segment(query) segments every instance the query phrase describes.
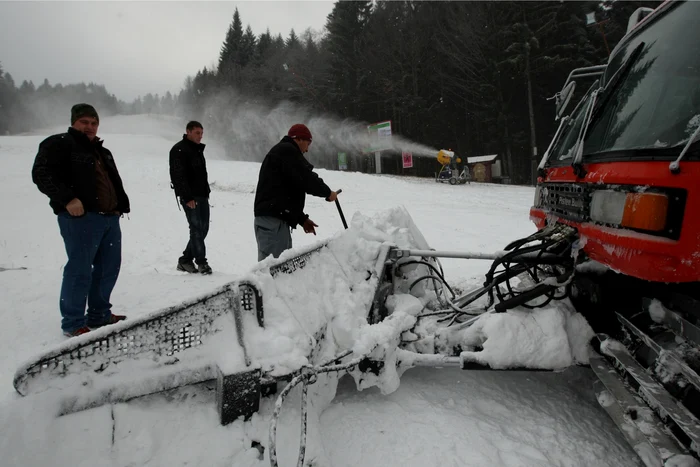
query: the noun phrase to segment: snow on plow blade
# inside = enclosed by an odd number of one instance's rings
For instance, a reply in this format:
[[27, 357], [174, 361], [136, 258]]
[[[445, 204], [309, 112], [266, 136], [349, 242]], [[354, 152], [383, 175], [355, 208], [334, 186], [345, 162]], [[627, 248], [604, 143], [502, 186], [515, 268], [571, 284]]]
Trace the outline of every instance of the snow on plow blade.
[[[573, 272], [572, 245], [576, 239], [575, 231], [565, 226], [554, 226], [507, 245], [506, 250], [490, 254], [432, 251], [404, 208], [396, 208], [371, 219], [355, 214], [352, 227], [328, 241], [308, 248], [284, 252], [279, 259], [266, 258], [245, 276], [210, 293], [172, 307], [79, 336], [19, 367], [13, 380], [17, 392], [28, 397], [40, 394], [57, 396], [61, 415], [206, 381], [217, 381], [216, 398], [221, 424], [258, 412], [261, 397], [276, 392], [278, 381], [312, 384], [316, 374], [332, 371], [351, 373], [359, 389], [377, 386], [386, 394], [398, 388], [400, 373], [414, 366], [459, 366], [465, 369], [477, 366], [493, 369], [560, 369], [580, 361], [566, 333], [579, 327], [571, 313], [546, 305], [565, 296], [559, 292]], [[482, 286], [457, 296], [443, 276], [439, 256], [493, 261]]]
[[[149, 394], [217, 378], [217, 365], [211, 360], [211, 345], [221, 345], [223, 336], [236, 342], [236, 334], [242, 331], [242, 323], [263, 325], [263, 312], [260, 292], [254, 284], [242, 281], [228, 284], [210, 293], [168, 308], [75, 338], [23, 365], [17, 370], [14, 379], [14, 388], [23, 396], [59, 391], [63, 394], [71, 394], [61, 400], [60, 414], [66, 414], [111, 402], [124, 401]], [[240, 348], [241, 353], [245, 355], [245, 348]]]
[[276, 380], [288, 380], [305, 364], [322, 354], [331, 312], [346, 303], [350, 319], [387, 316], [381, 309], [388, 287], [376, 295], [390, 246], [375, 240], [372, 249], [354, 249], [352, 243], [366, 240], [346, 236], [283, 254], [280, 259], [268, 258], [242, 279], [175, 306], [109, 326], [69, 340], [20, 366], [15, 373], [14, 388], [22, 396], [53, 395], [59, 399], [59, 414], [66, 414], [110, 403], [127, 401], [134, 398], [204, 381], [217, 380], [217, 403], [222, 424], [228, 423], [242, 416], [247, 418], [257, 411], [261, 393], [276, 391]]
[[[58, 390], [67, 396], [62, 398], [59, 413], [65, 414], [98, 406], [106, 403], [123, 402], [137, 397], [210, 380], [217, 380], [217, 404], [222, 423], [228, 423], [242, 416], [248, 418], [257, 411], [262, 384], [274, 382], [276, 376], [285, 379], [285, 374], [272, 376], [268, 366], [267, 377], [263, 374], [260, 363], [246, 346], [246, 333], [254, 328], [263, 329], [265, 322], [262, 293], [260, 286], [248, 281], [237, 281], [184, 303], [75, 338], [23, 365], [15, 372], [14, 385], [17, 392], [24, 396]], [[273, 278], [294, 272], [299, 273], [307, 263], [327, 249], [327, 245], [321, 245], [286, 260], [277, 261], [269, 266], [269, 277]], [[368, 280], [376, 288], [381, 271], [373, 273], [370, 268]], [[313, 332], [315, 341], [322, 341], [325, 326], [321, 325]], [[381, 257], [375, 262], [381, 267], [388, 251], [387, 247], [379, 251]], [[373, 300], [367, 303], [371, 309]]]

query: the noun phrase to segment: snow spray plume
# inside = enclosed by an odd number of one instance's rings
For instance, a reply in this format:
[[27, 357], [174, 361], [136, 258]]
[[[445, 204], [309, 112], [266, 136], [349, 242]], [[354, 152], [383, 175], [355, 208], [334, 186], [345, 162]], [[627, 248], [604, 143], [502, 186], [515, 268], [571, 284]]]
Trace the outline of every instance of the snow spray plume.
[[[367, 129], [367, 124], [349, 119], [340, 119], [331, 115], [322, 115], [306, 106], [288, 101], [281, 102], [275, 106], [262, 104], [255, 100], [229, 92], [222, 92], [212, 97], [207, 103], [203, 116], [205, 128], [212, 128], [212, 136], [226, 146], [228, 159], [237, 160], [262, 161], [270, 148], [280, 140], [294, 123], [303, 123], [308, 126], [313, 136], [313, 142], [307, 155], [312, 163], [330, 166], [334, 165], [338, 152], [346, 152], [348, 156], [362, 154], [364, 149], [371, 146], [372, 140]], [[392, 139], [393, 150], [398, 152], [405, 151], [411, 152], [415, 156], [425, 156], [436, 157], [438, 150], [395, 135]]]
[[116, 104], [113, 99], [102, 86], [91, 84], [87, 85], [81, 84], [71, 84], [63, 86], [58, 84], [52, 88], [41, 86], [35, 91], [28, 94], [22, 101], [22, 105], [17, 109], [17, 113], [13, 115], [14, 126], [22, 125], [13, 130], [45, 133], [62, 132], [71, 125], [71, 109], [75, 104], [86, 103], [92, 106], [102, 121], [107, 117], [114, 115], [117, 110]]

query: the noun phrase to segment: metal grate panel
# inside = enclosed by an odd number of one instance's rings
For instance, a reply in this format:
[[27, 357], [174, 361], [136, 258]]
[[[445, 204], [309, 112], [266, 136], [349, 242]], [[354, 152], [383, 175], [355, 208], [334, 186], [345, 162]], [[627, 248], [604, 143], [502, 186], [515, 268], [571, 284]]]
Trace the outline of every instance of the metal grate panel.
[[304, 267], [312, 256], [320, 251], [320, 250], [327, 245], [322, 245], [317, 248], [284, 261], [276, 265], [270, 267], [270, 274], [274, 277], [280, 274], [289, 274]]
[[149, 357], [156, 361], [200, 346], [207, 337], [219, 331], [212, 323], [219, 317], [232, 311], [232, 300], [239, 300], [242, 309], [247, 312], [256, 312], [258, 323], [262, 326], [263, 311], [261, 295], [253, 284], [239, 283], [236, 291], [228, 285], [208, 295], [161, 311], [157, 313], [130, 321], [113, 333], [96, 337], [86, 342], [83, 338], [76, 344], [69, 341], [60, 347], [19, 368], [15, 374], [14, 385], [17, 391], [23, 395], [30, 393], [35, 382], [91, 370], [100, 373], [110, 366], [131, 358]]

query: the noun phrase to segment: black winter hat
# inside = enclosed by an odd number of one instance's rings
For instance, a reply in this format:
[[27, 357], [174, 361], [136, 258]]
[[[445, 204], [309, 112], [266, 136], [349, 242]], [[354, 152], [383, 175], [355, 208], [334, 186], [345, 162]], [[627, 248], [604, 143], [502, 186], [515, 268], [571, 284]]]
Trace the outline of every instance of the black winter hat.
[[88, 104], [84, 103], [74, 105], [71, 109], [71, 125], [75, 123], [78, 119], [85, 116], [94, 117], [99, 123], [99, 117], [94, 107]]

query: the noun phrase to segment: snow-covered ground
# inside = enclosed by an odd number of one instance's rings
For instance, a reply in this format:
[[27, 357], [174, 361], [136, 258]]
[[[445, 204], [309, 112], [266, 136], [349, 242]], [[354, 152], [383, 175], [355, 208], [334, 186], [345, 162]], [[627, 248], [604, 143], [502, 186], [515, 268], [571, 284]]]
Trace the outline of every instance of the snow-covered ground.
[[[250, 446], [254, 440], [266, 445], [269, 419], [274, 399], [264, 399], [259, 416], [221, 428], [217, 421], [212, 389], [205, 384], [123, 404], [113, 404], [57, 418], [14, 392], [11, 381], [18, 364], [65, 341], [61, 333], [57, 302], [65, 254], [55, 218], [46, 199], [31, 181], [30, 173], [37, 146], [48, 133], [0, 138], [0, 218], [0, 294], [5, 325], [0, 328], [0, 449], [3, 466], [78, 465], [240, 465], [269, 466], [268, 455]], [[591, 373], [586, 368], [574, 367], [555, 373], [464, 371], [453, 369], [412, 369], [403, 374], [399, 388], [387, 396], [374, 388], [358, 392], [351, 378], [340, 380], [334, 401], [323, 401], [310, 411], [309, 454], [315, 465], [420, 466], [457, 465], [550, 466], [635, 466], [639, 461], [597, 403], [591, 389]], [[169, 186], [167, 151], [182, 135], [182, 122], [140, 116], [104, 118], [99, 133], [114, 154], [132, 204], [132, 213], [123, 222], [123, 265], [112, 299], [115, 312], [137, 317], [209, 291], [250, 272], [256, 264], [256, 250], [252, 224], [252, 206], [259, 165], [255, 163], [225, 161], [221, 148], [211, 144], [206, 151], [212, 191], [211, 228], [207, 243], [209, 261], [216, 274], [196, 277], [175, 272], [174, 267], [187, 238], [187, 225]], [[397, 206], [404, 206], [430, 246], [434, 249], [491, 252], [534, 231], [527, 214], [534, 194], [532, 188], [478, 184], [452, 186], [427, 180], [319, 170], [319, 174], [334, 189], [343, 188], [340, 202], [347, 219], [372, 219]], [[318, 226], [318, 237], [294, 231], [295, 248], [338, 235], [343, 228], [334, 204], [308, 196], [307, 211]], [[278, 450], [281, 466], [295, 465], [299, 427], [298, 394], [292, 393], [278, 427]], [[462, 288], [480, 284], [489, 262], [443, 259], [442, 264], [449, 283]], [[497, 319], [478, 329], [497, 333]], [[581, 359], [572, 354], [564, 362]]]

